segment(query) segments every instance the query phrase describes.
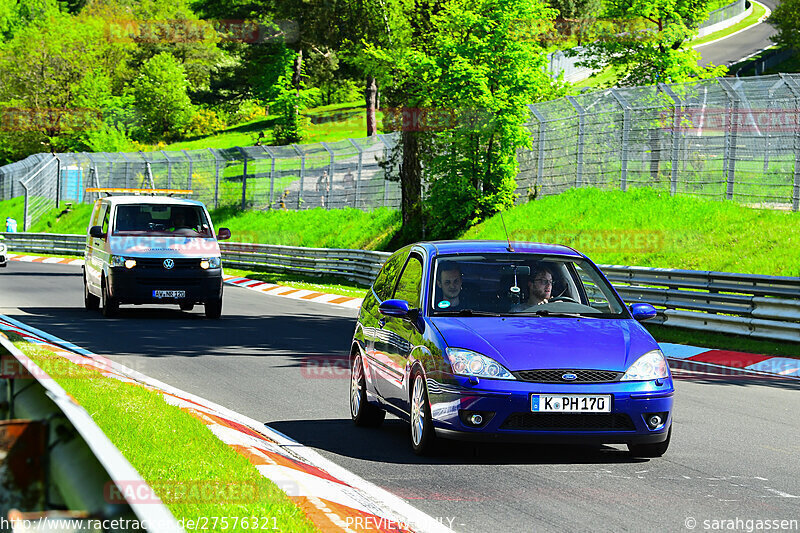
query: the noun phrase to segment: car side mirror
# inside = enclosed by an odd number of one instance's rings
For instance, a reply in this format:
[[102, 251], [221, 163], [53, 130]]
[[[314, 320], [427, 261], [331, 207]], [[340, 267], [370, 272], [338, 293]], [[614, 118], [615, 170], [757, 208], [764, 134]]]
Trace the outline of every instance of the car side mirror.
[[220, 228], [217, 236], [217, 240], [226, 240], [231, 238], [231, 231], [227, 228]]
[[644, 303], [636, 303], [629, 306], [631, 314], [635, 320], [640, 321], [645, 321], [651, 319], [655, 317], [657, 313], [656, 309], [650, 304]]
[[92, 237], [97, 238], [104, 238], [107, 236], [106, 235], [102, 230], [101, 226], [92, 226], [89, 231], [89, 235]]
[[381, 303], [379, 307], [379, 311], [382, 315], [397, 318], [410, 318], [410, 314], [411, 310], [408, 301], [396, 299], [390, 299]]

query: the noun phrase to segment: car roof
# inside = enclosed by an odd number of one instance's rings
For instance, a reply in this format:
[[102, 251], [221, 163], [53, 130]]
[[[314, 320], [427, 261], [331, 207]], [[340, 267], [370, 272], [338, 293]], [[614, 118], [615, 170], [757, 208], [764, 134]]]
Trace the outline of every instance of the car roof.
[[161, 196], [129, 195], [123, 196], [111, 196], [100, 199], [108, 202], [112, 205], [127, 204], [149, 204], [172, 205], [199, 206], [205, 206], [202, 202], [194, 200]]
[[[508, 253], [508, 242], [497, 240], [450, 240], [446, 241], [434, 241], [417, 243], [426, 249], [432, 255], [455, 254], [484, 253]], [[563, 245], [539, 243], [511, 241], [513, 252], [520, 253], [545, 254], [553, 254], [582, 257], [580, 253], [572, 248]]]

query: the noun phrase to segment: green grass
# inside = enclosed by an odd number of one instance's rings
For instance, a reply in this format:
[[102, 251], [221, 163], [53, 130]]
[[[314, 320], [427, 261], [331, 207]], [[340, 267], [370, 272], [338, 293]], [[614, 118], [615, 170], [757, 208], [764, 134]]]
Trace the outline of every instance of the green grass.
[[[177, 519], [194, 520], [204, 516], [276, 517], [275, 524], [280, 531], [318, 531], [304, 514], [277, 486], [262, 476], [248, 460], [218, 439], [202, 422], [177, 407], [168, 405], [160, 394], [141, 387], [101, 376], [97, 371], [72, 364], [43, 348], [21, 341], [17, 336], [15, 344], [47, 372], [51, 372], [58, 383], [88, 411], [97, 424], [159, 496]], [[180, 493], [201, 494], [200, 488], [212, 493], [210, 497], [181, 498]], [[222, 491], [236, 496], [227, 501], [219, 496]], [[227, 531], [244, 531], [250, 528], [236, 527]]]
[[753, 3], [753, 9], [751, 14], [738, 23], [730, 27], [713, 33], [709, 35], [691, 42], [691, 46], [695, 47], [702, 44], [722, 38], [757, 23], [760, 18], [766, 13], [766, 9], [760, 4]]
[[736, 335], [692, 330], [644, 323], [645, 327], [657, 341], [703, 347], [783, 357], [800, 358], [800, 344], [788, 342], [761, 340], [749, 337]]
[[381, 208], [368, 212], [350, 208], [329, 210], [318, 208], [301, 211], [275, 210], [265, 211], [243, 211], [229, 207], [213, 210], [211, 214], [215, 227], [228, 227], [233, 232], [232, 240], [236, 242], [265, 243], [280, 245], [333, 248], [345, 248], [379, 250], [383, 249], [400, 226], [400, 212], [386, 208]]
[[290, 274], [284, 273], [260, 272], [224, 267], [225, 275], [234, 275], [299, 289], [311, 290], [319, 292], [357, 298], [363, 298], [368, 288], [351, 281], [345, 281], [335, 276], [312, 276], [294, 273]]
[[[597, 263], [790, 276], [800, 276], [800, 213], [751, 208], [729, 201], [715, 201], [689, 196], [670, 197], [668, 193], [646, 188], [634, 189], [627, 192], [582, 188], [523, 204], [503, 213], [512, 240], [540, 242], [553, 242], [575, 246]], [[500, 217], [496, 216], [467, 231], [462, 238], [475, 239], [505, 239]], [[620, 245], [613, 240], [622, 237], [641, 241]]]

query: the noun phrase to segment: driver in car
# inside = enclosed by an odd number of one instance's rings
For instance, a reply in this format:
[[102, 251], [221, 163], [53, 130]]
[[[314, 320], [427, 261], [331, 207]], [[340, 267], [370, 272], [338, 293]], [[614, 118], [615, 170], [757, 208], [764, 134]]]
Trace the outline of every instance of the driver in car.
[[445, 261], [440, 264], [438, 268], [436, 284], [437, 288], [437, 299], [436, 308], [440, 310], [458, 310], [466, 308], [461, 292], [462, 286], [462, 274], [458, 264], [450, 261]]
[[551, 270], [545, 266], [539, 266], [532, 274], [528, 281], [529, 297], [528, 306], [539, 305], [548, 303], [549, 299], [551, 298], [553, 285], [553, 275]]

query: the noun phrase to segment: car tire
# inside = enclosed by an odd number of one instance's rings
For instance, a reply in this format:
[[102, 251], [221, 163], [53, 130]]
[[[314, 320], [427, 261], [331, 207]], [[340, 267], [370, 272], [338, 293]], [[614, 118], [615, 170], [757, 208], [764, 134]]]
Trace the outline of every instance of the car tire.
[[353, 362], [351, 370], [350, 404], [351, 418], [356, 426], [365, 427], [378, 427], [383, 421], [386, 414], [383, 410], [369, 403], [367, 399], [366, 390], [366, 381], [362, 361], [360, 355], [356, 354], [353, 358]]
[[219, 319], [221, 315], [222, 307], [222, 299], [212, 300], [206, 302], [204, 306], [205, 308], [205, 314], [207, 318], [212, 319]]
[[628, 448], [631, 456], [643, 458], [652, 458], [661, 457], [667, 450], [670, 445], [672, 426], [670, 426], [666, 440], [660, 443], [648, 444], [628, 444]]
[[183, 304], [179, 304], [182, 311], [192, 311], [194, 307], [194, 304], [188, 303], [181, 303]]
[[411, 382], [412, 386], [410, 398], [410, 409], [411, 413], [410, 420], [410, 431], [411, 443], [414, 453], [421, 456], [430, 454], [434, 448], [436, 439], [431, 414], [426, 381], [421, 371], [417, 368], [412, 375]]
[[102, 296], [100, 303], [101, 307], [101, 312], [104, 317], [110, 318], [116, 316], [119, 310], [119, 303], [117, 299], [110, 296], [107, 283], [105, 279], [103, 279], [101, 292]]
[[100, 304], [100, 298], [92, 294], [89, 290], [88, 283], [84, 277], [84, 299], [85, 309], [94, 311], [98, 309]]

